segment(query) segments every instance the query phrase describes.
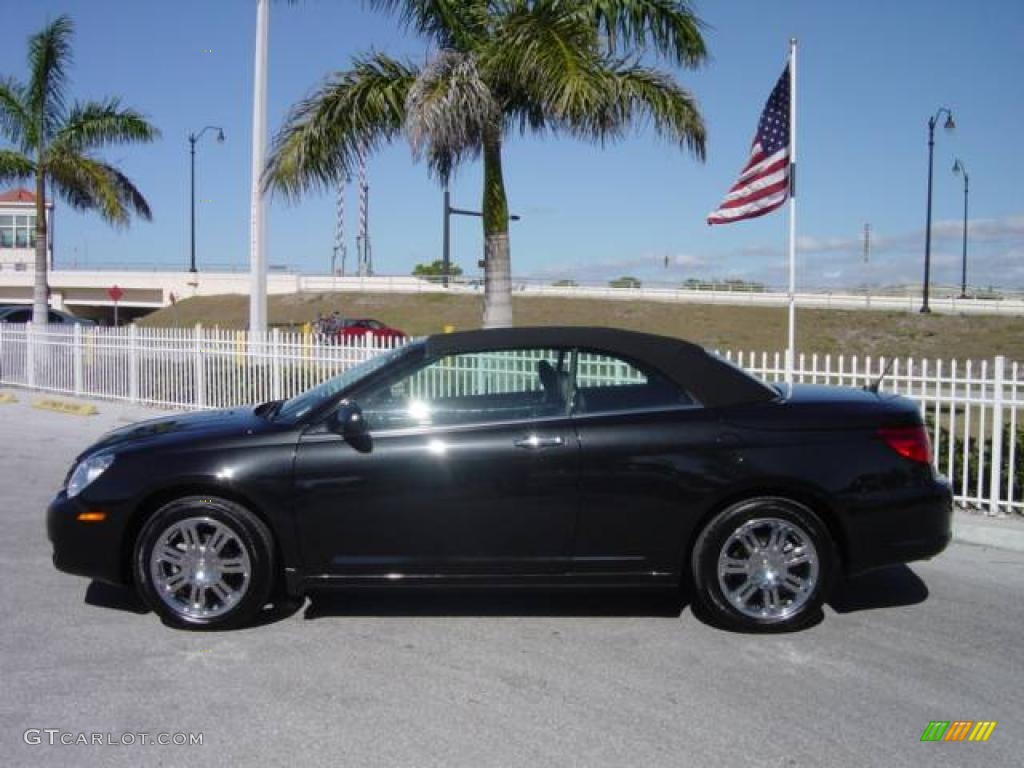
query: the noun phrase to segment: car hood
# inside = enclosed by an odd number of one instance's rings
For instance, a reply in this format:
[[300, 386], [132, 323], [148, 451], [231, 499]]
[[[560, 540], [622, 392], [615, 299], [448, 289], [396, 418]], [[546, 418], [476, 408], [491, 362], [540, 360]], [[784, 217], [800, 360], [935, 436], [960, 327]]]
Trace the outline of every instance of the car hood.
[[108, 432], [85, 453], [93, 453], [101, 450], [122, 448], [137, 444], [172, 443], [199, 438], [240, 436], [266, 430], [271, 423], [255, 413], [255, 409], [251, 406], [231, 409], [188, 413], [142, 421]]

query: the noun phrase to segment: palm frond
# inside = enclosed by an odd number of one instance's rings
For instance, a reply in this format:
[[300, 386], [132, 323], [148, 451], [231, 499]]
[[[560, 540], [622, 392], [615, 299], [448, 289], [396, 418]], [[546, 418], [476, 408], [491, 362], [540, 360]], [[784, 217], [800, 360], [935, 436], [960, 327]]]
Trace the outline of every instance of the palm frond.
[[149, 123], [141, 113], [128, 108], [122, 108], [118, 98], [110, 98], [103, 101], [74, 104], [53, 139], [54, 146], [79, 151], [94, 149], [115, 144], [147, 143], [159, 138], [159, 130]]
[[[606, 36], [610, 51], [624, 52], [651, 46], [656, 52], [683, 67], [693, 68], [702, 64], [708, 57], [702, 34], [704, 23], [697, 17], [690, 4], [684, 0], [587, 0], [570, 4], [577, 6], [579, 13], [588, 18], [591, 24]], [[539, 0], [540, 4], [546, 2], [564, 4], [564, 0]]]
[[73, 152], [55, 152], [48, 158], [47, 167], [57, 192], [69, 205], [79, 210], [96, 210], [107, 222], [120, 227], [127, 226], [133, 213], [144, 219], [151, 219], [151, 212], [147, 202], [131, 181], [117, 168], [87, 155]]
[[575, 5], [548, 0], [531, 5], [524, 4], [502, 16], [495, 37], [495, 44], [489, 46], [483, 58], [489, 77], [502, 86], [514, 88], [524, 84], [542, 86], [553, 80], [560, 81], [572, 80], [580, 73], [594, 67], [601, 55], [597, 32], [578, 11]]
[[435, 41], [441, 49], [456, 49], [467, 52], [486, 37], [489, 17], [487, 0], [367, 0], [369, 7], [397, 15], [402, 25]]
[[72, 59], [71, 40], [73, 32], [73, 24], [69, 16], [63, 14], [29, 39], [29, 51], [30, 77], [26, 92], [26, 104], [34, 122], [29, 135], [39, 132], [37, 126], [42, 126], [42, 136], [34, 136], [33, 145], [43, 145], [52, 136], [64, 113], [65, 103], [65, 91], [68, 79], [68, 70]]
[[35, 163], [29, 158], [17, 151], [0, 149], [0, 184], [15, 181], [22, 181], [34, 177], [36, 168]]
[[24, 86], [12, 78], [2, 78], [0, 82], [0, 134], [13, 144], [24, 147], [24, 141], [30, 120], [24, 104]]
[[512, 123], [518, 120], [521, 130], [542, 131], [549, 128], [559, 132], [567, 130], [575, 135], [604, 140], [621, 133], [622, 127], [619, 117], [609, 109], [614, 89], [608, 75], [619, 64], [602, 50], [597, 31], [584, 14], [579, 13], [579, 4], [547, 0], [524, 6], [503, 20], [500, 29], [500, 43], [488, 51], [486, 63], [491, 75], [499, 85], [506, 114]]
[[426, 155], [430, 169], [444, 181], [448, 180], [454, 167], [464, 160], [479, 156], [484, 130], [501, 124], [501, 110], [488, 85], [483, 79], [473, 55], [445, 49], [427, 64], [409, 90], [406, 100], [405, 132], [417, 160]]
[[355, 169], [359, 153], [375, 149], [400, 134], [404, 125], [406, 99], [418, 73], [415, 67], [378, 53], [355, 60], [353, 69], [333, 75], [312, 95], [295, 105], [274, 140], [270, 158], [263, 176], [264, 187], [292, 197], [312, 188], [325, 187], [343, 178]]
[[647, 119], [659, 135], [689, 150], [698, 160], [703, 161], [706, 155], [706, 129], [696, 100], [690, 92], [683, 88], [668, 74], [654, 69], [637, 65], [626, 65], [608, 73], [608, 100], [597, 112], [596, 125], [625, 128], [631, 124], [638, 125]]

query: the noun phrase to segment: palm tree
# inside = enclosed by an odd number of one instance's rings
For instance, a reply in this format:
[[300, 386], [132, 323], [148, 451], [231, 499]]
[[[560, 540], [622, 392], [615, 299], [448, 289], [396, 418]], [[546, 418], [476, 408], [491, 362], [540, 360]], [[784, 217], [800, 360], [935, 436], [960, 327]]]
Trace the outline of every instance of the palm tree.
[[404, 134], [417, 159], [426, 159], [430, 172], [445, 183], [458, 165], [482, 157], [484, 173], [482, 208], [485, 243], [485, 327], [512, 324], [508, 205], [502, 171], [502, 145], [509, 132], [553, 133], [601, 142], [622, 137], [634, 123], [647, 120], [659, 134], [704, 159], [705, 129], [695, 99], [668, 74], [643, 63], [636, 49], [692, 69], [707, 57], [700, 24], [687, 3], [680, 0], [369, 0], [370, 6], [398, 14], [403, 24], [429, 39], [433, 50], [422, 67], [375, 52], [357, 57], [349, 70], [330, 75], [314, 94], [294, 106], [275, 140], [264, 178], [266, 187], [293, 198], [310, 189], [327, 187], [348, 174], [361, 151], [372, 150]]
[[15, 148], [0, 148], [0, 183], [34, 179], [36, 193], [35, 270], [33, 323], [46, 323], [48, 306], [46, 191], [48, 181], [55, 193], [76, 210], [97, 210], [104, 219], [116, 226], [127, 226], [131, 213], [150, 220], [150, 208], [141, 193], [121, 171], [97, 157], [95, 151], [108, 145], [153, 141], [160, 134], [139, 112], [122, 107], [118, 98], [68, 104], [66, 97], [73, 25], [68, 16], [61, 16], [29, 38], [29, 83], [22, 84], [12, 78], [0, 78], [0, 136]]

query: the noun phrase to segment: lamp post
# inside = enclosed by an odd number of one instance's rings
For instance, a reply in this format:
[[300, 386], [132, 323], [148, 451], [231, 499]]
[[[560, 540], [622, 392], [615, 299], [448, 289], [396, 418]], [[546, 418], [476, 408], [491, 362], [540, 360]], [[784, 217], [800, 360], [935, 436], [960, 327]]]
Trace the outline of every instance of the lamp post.
[[968, 208], [969, 186], [969, 176], [965, 164], [958, 158], [956, 158], [952, 169], [953, 173], [958, 175], [962, 174], [964, 185], [963, 187], [964, 201], [963, 236], [962, 255], [962, 269], [961, 292], [960, 298], [967, 298], [966, 290], [967, 284], [967, 251], [968, 229]]
[[223, 130], [216, 126], [207, 126], [197, 133], [191, 132], [188, 138], [190, 144], [191, 166], [191, 234], [190, 273], [197, 273], [196, 258], [195, 219], [195, 166], [196, 144], [205, 133], [210, 130], [217, 130], [217, 143], [223, 143], [225, 139]]
[[926, 227], [925, 260], [923, 290], [923, 300], [920, 312], [925, 313], [930, 313], [929, 298], [930, 276], [931, 242], [932, 200], [933, 176], [934, 131], [940, 117], [945, 113], [946, 117], [944, 128], [948, 131], [953, 131], [955, 125], [951, 111], [945, 107], [941, 107], [928, 121], [929, 138], [928, 142], [929, 152]]
[[[442, 280], [443, 287], [448, 287], [451, 267], [450, 252], [450, 216], [455, 215], [478, 217], [484, 216], [481, 212], [451, 207], [449, 185], [445, 183], [443, 189], [443, 256], [442, 260], [444, 273]], [[509, 216], [509, 221], [519, 221], [521, 217], [513, 214]]]

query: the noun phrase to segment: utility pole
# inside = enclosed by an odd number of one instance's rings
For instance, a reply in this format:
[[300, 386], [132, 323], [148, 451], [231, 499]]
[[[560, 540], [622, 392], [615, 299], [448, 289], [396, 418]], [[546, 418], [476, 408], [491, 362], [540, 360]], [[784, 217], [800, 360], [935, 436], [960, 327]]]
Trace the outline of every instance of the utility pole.
[[345, 240], [345, 197], [350, 178], [346, 177], [344, 182], [339, 183], [336, 208], [337, 214], [334, 246], [331, 259], [331, 276], [338, 274], [337, 265], [340, 255], [340, 275], [345, 276], [347, 256], [347, 246]]
[[357, 239], [358, 276], [373, 276], [372, 251], [370, 242], [368, 222], [369, 214], [369, 189], [365, 149], [360, 152], [359, 159], [359, 189], [360, 195], [359, 206], [359, 235]]

